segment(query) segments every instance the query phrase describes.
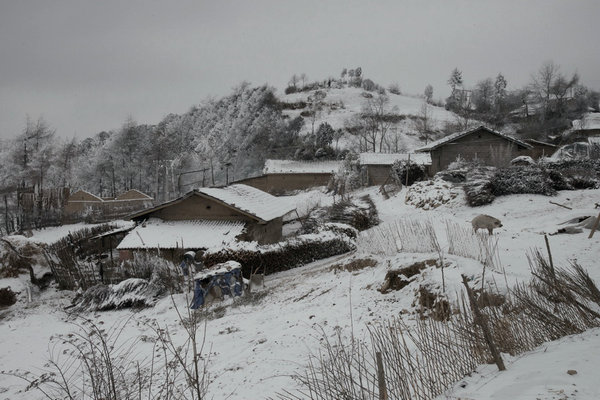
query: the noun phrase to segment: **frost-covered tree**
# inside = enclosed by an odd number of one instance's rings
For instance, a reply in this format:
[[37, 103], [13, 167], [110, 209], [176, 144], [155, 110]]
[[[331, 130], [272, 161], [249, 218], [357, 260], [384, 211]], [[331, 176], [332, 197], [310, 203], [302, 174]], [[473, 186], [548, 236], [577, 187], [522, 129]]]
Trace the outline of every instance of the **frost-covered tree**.
[[424, 95], [427, 103], [431, 103], [433, 96], [433, 88], [431, 84], [429, 84], [425, 87], [424, 91]]
[[454, 68], [452, 71], [450, 76], [447, 82], [451, 88], [452, 92], [453, 93], [454, 93], [457, 87], [461, 87], [463, 84], [463, 80], [462, 73], [458, 68]]

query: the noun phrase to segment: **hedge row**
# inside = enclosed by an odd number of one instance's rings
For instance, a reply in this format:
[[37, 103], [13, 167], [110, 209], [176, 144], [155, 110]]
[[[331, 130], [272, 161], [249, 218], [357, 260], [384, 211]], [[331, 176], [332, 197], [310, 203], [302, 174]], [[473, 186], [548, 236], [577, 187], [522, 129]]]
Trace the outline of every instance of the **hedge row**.
[[254, 248], [242, 248], [225, 249], [214, 253], [208, 252], [204, 254], [204, 263], [208, 267], [231, 260], [239, 262], [242, 266], [242, 272], [245, 277], [249, 277], [254, 272], [270, 274], [295, 268], [317, 260], [348, 252], [355, 249], [354, 241], [345, 236], [336, 235], [332, 233], [322, 235], [304, 235], [281, 244], [274, 245], [258, 246]]

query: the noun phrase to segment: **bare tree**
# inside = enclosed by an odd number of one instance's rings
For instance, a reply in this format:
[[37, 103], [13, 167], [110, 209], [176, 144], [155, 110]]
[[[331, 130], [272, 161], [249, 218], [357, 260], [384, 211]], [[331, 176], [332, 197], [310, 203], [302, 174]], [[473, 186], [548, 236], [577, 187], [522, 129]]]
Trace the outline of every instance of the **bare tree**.
[[419, 115], [419, 118], [416, 123], [417, 129], [421, 135], [425, 138], [425, 142], [426, 144], [430, 141], [431, 137], [432, 129], [434, 125], [434, 122], [432, 118], [431, 107], [425, 100], [421, 106]]
[[314, 137], [315, 131], [314, 126], [316, 121], [320, 115], [324, 104], [323, 101], [326, 96], [326, 93], [320, 90], [316, 90], [314, 94], [308, 97], [308, 106], [310, 113], [311, 129], [311, 133]]
[[365, 121], [364, 128], [365, 139], [371, 151], [382, 151], [388, 131], [394, 121], [394, 114], [397, 113], [397, 107], [389, 108], [389, 96], [382, 94], [367, 99], [363, 106], [361, 117]]

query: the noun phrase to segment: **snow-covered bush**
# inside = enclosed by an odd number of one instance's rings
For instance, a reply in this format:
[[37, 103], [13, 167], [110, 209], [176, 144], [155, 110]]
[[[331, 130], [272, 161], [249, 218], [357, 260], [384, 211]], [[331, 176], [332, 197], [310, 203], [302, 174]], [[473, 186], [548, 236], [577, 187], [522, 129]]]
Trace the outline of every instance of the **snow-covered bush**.
[[372, 200], [368, 194], [358, 199], [346, 200], [341, 201], [334, 204], [329, 208], [327, 215], [327, 219], [332, 222], [347, 224], [355, 228], [360, 231], [362, 231], [378, 224], [379, 223], [378, 212]]
[[600, 187], [600, 160], [585, 159], [569, 160], [564, 160], [554, 161], [546, 159], [541, 164], [544, 169], [547, 170], [553, 186], [557, 190], [571, 190], [596, 188]]
[[556, 190], [553, 188], [552, 181], [546, 172], [537, 166], [530, 166], [514, 165], [509, 167], [498, 169], [491, 180], [491, 191], [496, 196], [512, 194], [535, 194], [552, 195], [556, 194]]
[[510, 164], [513, 165], [519, 165], [528, 166], [526, 165], [532, 166], [536, 164], [532, 157], [528, 156], [519, 156], [511, 160]]
[[104, 311], [116, 309], [149, 307], [154, 305], [156, 301], [163, 292], [162, 288], [152, 284], [146, 280], [136, 278], [132, 278], [123, 281], [115, 285], [104, 285], [100, 284], [89, 288], [79, 297], [76, 308], [79, 311], [89, 310], [94, 311]]
[[478, 166], [466, 172], [466, 181], [463, 186], [467, 202], [471, 206], [479, 206], [491, 203], [495, 198], [495, 197], [492, 191], [491, 182], [495, 172], [495, 168], [493, 167]]
[[[397, 160], [392, 164], [391, 169], [391, 173], [394, 180], [397, 184], [402, 185], [411, 185], [415, 182], [424, 180], [427, 176], [426, 170], [424, 166], [407, 160]], [[406, 179], [408, 174], [408, 180]]]
[[458, 196], [457, 190], [450, 184], [439, 178], [432, 180], [417, 182], [408, 188], [405, 199], [405, 203], [426, 210], [437, 208], [441, 205], [447, 203]]
[[321, 259], [348, 252], [356, 248], [354, 240], [343, 234], [326, 231], [320, 233], [301, 235], [295, 238], [275, 244], [259, 246], [254, 243], [237, 243], [235, 247], [213, 251], [209, 250], [204, 254], [204, 264], [208, 267], [227, 261], [236, 261], [242, 264], [242, 274], [247, 277], [257, 271], [266, 274], [270, 274], [287, 270]]
[[328, 185], [334, 196], [338, 195], [343, 199], [347, 198], [347, 193], [353, 190], [355, 190], [363, 186], [364, 179], [361, 173], [359, 154], [352, 152], [348, 152], [345, 157], [342, 164], [339, 169], [334, 175], [329, 185]]

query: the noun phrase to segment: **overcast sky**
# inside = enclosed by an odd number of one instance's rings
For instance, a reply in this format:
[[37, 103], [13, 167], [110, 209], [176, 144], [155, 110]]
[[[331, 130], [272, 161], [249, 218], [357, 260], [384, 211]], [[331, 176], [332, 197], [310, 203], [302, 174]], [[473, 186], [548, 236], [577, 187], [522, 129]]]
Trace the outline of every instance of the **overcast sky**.
[[282, 90], [292, 74], [305, 72], [311, 80], [337, 76], [344, 67], [362, 67], [363, 75], [383, 85], [398, 81], [403, 92], [420, 94], [429, 82], [434, 86], [434, 98], [447, 97], [449, 90], [446, 81], [454, 66], [462, 70], [465, 84], [471, 86], [481, 79], [503, 73], [512, 89], [522, 86], [545, 61], [553, 60], [566, 73], [579, 72], [583, 84], [600, 90], [600, 49], [597, 25], [600, 18], [600, 1], [484, 1], [480, 0], [466, 1], [336, 1], [316, 0], [166, 1], [0, 0], [0, 137], [10, 137], [22, 132], [27, 113], [34, 119], [41, 116], [64, 137], [87, 137], [103, 130], [118, 129], [130, 114], [138, 123], [157, 123], [168, 113], [182, 113], [208, 96], [223, 96], [243, 80], [256, 84], [268, 83]]

